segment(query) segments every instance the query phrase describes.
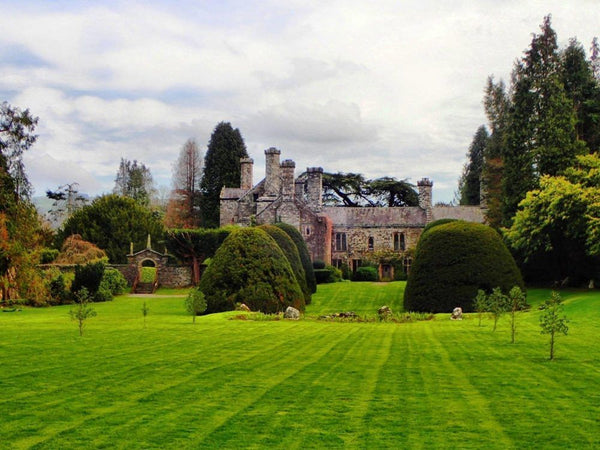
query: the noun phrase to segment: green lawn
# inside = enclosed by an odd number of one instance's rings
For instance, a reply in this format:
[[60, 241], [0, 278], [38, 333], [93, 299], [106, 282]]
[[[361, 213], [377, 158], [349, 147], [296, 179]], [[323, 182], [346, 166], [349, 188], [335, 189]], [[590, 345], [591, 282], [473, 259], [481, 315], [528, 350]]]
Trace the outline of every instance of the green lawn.
[[[600, 292], [563, 292], [571, 333], [557, 341], [557, 360], [549, 362], [546, 337], [539, 334], [537, 309], [520, 314], [517, 343], [511, 346], [508, 319], [503, 317], [495, 334], [488, 319], [479, 328], [475, 317], [454, 323], [442, 314], [432, 321], [402, 324], [324, 322], [312, 319], [295, 322], [227, 320], [236, 313], [200, 317], [195, 324], [184, 314], [182, 297], [137, 298], [124, 296], [108, 303], [95, 305], [99, 316], [89, 319], [83, 339], [79, 337], [76, 324], [69, 319], [67, 306], [0, 314], [0, 448], [137, 448], [260, 447], [301, 448], [308, 447], [481, 448], [598, 448], [600, 444]], [[403, 284], [340, 283], [321, 287], [306, 315], [313, 318], [323, 313], [352, 310], [371, 315], [382, 303], [400, 309]], [[532, 303], [539, 303], [549, 291], [531, 290]], [[151, 309], [144, 329], [141, 310], [144, 300]]]

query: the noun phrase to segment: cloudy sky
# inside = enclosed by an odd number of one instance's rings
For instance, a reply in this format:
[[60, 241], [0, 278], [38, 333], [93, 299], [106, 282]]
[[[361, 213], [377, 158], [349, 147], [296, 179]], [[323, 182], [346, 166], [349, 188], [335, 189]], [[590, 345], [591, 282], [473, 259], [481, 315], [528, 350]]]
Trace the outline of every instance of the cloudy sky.
[[466, 0], [312, 1], [308, 0], [262, 1], [56, 1], [0, 0], [0, 99], [39, 115], [38, 140], [25, 157], [26, 169], [38, 196], [62, 184], [77, 181], [83, 193], [96, 194], [112, 190], [120, 158], [136, 159], [149, 166], [157, 185], [170, 186], [173, 163], [186, 139], [194, 137], [204, 151], [216, 123], [226, 120], [240, 130], [255, 164], [255, 182], [264, 175], [264, 149], [274, 146], [282, 150], [282, 158], [296, 160], [298, 174], [308, 166], [321, 166], [327, 171], [361, 172], [367, 177], [392, 176], [414, 182], [425, 176], [434, 180], [434, 201], [451, 201], [472, 135], [485, 120], [481, 100], [488, 74], [507, 81], [514, 61], [527, 47], [548, 12], [562, 47], [575, 35], [587, 50], [594, 36], [600, 36], [600, 5], [597, 0]]

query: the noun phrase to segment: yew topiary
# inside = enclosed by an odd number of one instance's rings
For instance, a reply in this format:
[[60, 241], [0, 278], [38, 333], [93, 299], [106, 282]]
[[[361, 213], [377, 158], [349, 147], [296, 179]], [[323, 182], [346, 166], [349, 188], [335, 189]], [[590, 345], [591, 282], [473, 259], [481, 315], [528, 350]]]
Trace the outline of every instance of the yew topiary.
[[304, 295], [305, 304], [310, 304], [311, 300], [311, 293], [309, 290], [306, 280], [306, 276], [299, 254], [297, 247], [288, 234], [278, 227], [269, 224], [265, 224], [258, 227], [265, 231], [275, 240], [285, 255], [295, 275], [299, 285]]
[[439, 225], [422, 234], [418, 244], [404, 294], [404, 307], [406, 311], [439, 312], [450, 312], [456, 307], [461, 307], [466, 313], [474, 310], [473, 302], [479, 288], [489, 293], [498, 286], [506, 295], [514, 285], [524, 290], [522, 277], [512, 256], [496, 231], [485, 225], [461, 221], [455, 221], [450, 223]]
[[236, 303], [245, 303], [251, 310], [266, 313], [283, 312], [289, 305], [304, 311], [305, 302], [303, 294], [286, 256], [274, 240], [263, 230], [257, 227], [237, 229], [230, 234], [216, 252], [200, 281], [199, 288], [205, 295], [207, 306], [206, 313], [234, 310]]
[[306, 276], [306, 281], [310, 293], [315, 293], [317, 289], [317, 284], [310, 255], [305, 241], [297, 228], [287, 223], [280, 222], [275, 224], [278, 227], [285, 231], [295, 243], [299, 253], [300, 257]]

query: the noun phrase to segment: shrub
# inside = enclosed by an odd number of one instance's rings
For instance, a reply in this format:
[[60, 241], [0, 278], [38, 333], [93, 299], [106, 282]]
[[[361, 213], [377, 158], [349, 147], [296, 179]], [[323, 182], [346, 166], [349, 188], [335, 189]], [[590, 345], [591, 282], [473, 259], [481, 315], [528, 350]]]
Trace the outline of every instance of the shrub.
[[100, 285], [99, 290], [106, 290], [113, 295], [119, 295], [124, 293], [127, 288], [127, 282], [125, 278], [122, 273], [118, 270], [113, 268], [106, 268], [103, 275]]
[[378, 272], [376, 268], [368, 266], [364, 266], [358, 268], [355, 273], [353, 279], [355, 281], [378, 281]]
[[59, 254], [59, 250], [55, 249], [47, 248], [45, 248], [41, 250], [40, 255], [40, 263], [43, 264], [47, 264], [51, 263], [55, 261]]
[[330, 265], [325, 265], [324, 269], [315, 269], [314, 272], [317, 284], [321, 284], [338, 282], [342, 280], [342, 274], [341, 270], [334, 267]]
[[90, 263], [83, 265], [79, 265], [75, 267], [75, 277], [71, 286], [71, 291], [76, 298], [83, 287], [86, 289], [86, 295], [89, 295], [93, 299], [98, 292], [105, 268], [104, 262], [97, 262], [95, 263]]
[[316, 293], [316, 281], [310, 256], [308, 249], [304, 240], [298, 229], [291, 225], [284, 223], [277, 223], [275, 225], [287, 233], [296, 245], [306, 276], [307, 285], [310, 293]]
[[459, 305], [466, 312], [474, 311], [473, 302], [479, 288], [490, 293], [494, 287], [499, 287], [506, 294], [514, 285], [524, 289], [522, 278], [513, 258], [496, 231], [485, 225], [460, 221], [455, 221], [434, 227], [422, 235], [417, 247], [411, 271], [407, 283], [404, 296], [404, 310], [430, 312], [448, 312]]
[[189, 293], [185, 301], [186, 312], [191, 315], [193, 319], [193, 323], [195, 323], [195, 319], [197, 315], [202, 314], [206, 310], [207, 306], [206, 300], [204, 294], [197, 288], [193, 288]]
[[272, 313], [284, 311], [289, 305], [304, 311], [304, 296], [287, 259], [275, 241], [262, 229], [255, 227], [238, 229], [229, 235], [215, 254], [200, 281], [199, 288], [205, 295], [208, 313], [233, 310], [236, 303], [245, 303], [251, 310]]
[[323, 261], [319, 260], [315, 260], [312, 265], [315, 270], [320, 270], [325, 269], [326, 265], [327, 264]]
[[306, 280], [306, 276], [299, 254], [297, 247], [287, 233], [284, 232], [281, 228], [266, 224], [259, 227], [265, 231], [274, 239], [281, 249], [288, 260], [300, 287], [304, 295], [305, 304], [310, 304], [311, 300], [311, 293], [309, 290]]
[[68, 292], [66, 286], [65, 278], [63, 274], [59, 272], [59, 273], [55, 275], [49, 280], [48, 287], [50, 298], [50, 303], [56, 305], [65, 303], [68, 299]]

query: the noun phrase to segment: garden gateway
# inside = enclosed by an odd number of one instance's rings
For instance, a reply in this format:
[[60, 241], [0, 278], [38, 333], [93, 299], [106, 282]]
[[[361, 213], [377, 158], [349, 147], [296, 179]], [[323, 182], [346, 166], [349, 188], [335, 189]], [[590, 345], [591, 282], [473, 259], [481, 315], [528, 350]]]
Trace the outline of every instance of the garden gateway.
[[441, 219], [454, 219], [484, 223], [484, 208], [479, 206], [433, 206], [432, 201], [433, 182], [426, 177], [417, 182], [419, 205], [414, 207], [363, 207], [325, 206], [322, 201], [323, 171], [322, 167], [309, 167], [300, 177], [295, 178], [295, 162], [288, 159], [280, 162], [280, 149], [270, 148], [265, 151], [265, 178], [257, 184], [253, 185], [253, 159], [241, 158], [241, 179], [239, 188], [223, 187], [220, 198], [220, 226], [235, 224], [244, 225], [285, 222], [298, 228], [305, 240], [313, 261], [320, 260], [339, 268], [346, 264], [353, 272], [365, 261], [376, 262], [379, 266], [379, 279], [390, 280], [394, 278], [392, 259], [402, 258], [405, 270], [409, 269], [411, 261], [411, 250], [415, 247], [424, 227], [430, 222]]

